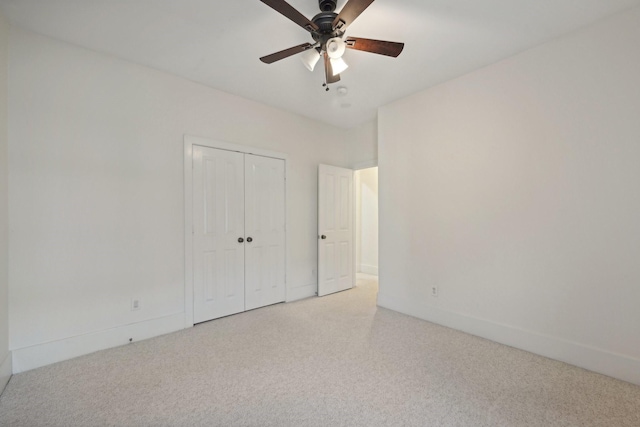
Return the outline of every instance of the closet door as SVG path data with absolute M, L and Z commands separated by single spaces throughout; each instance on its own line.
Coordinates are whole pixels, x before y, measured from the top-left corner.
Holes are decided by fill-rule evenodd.
M 194 225 L 193 235 L 194 253 L 194 324 L 244 311 L 245 307 L 244 278 L 244 154 L 198 146 L 193 147 L 193 181 Z
M 245 309 L 248 310 L 284 301 L 285 297 L 285 164 L 283 160 L 246 154 L 245 159 L 245 233 L 246 237 L 245 252 Z

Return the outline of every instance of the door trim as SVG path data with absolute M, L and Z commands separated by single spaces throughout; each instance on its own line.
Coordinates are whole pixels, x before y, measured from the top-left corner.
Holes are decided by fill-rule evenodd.
M 194 296 L 193 281 L 194 276 L 193 267 L 193 149 L 194 145 L 267 157 L 284 160 L 285 164 L 285 231 L 286 235 L 285 246 L 285 299 L 288 293 L 288 287 L 287 276 L 289 255 L 288 232 L 287 198 L 288 190 L 288 183 L 287 179 L 289 168 L 288 155 L 284 153 L 215 140 L 203 137 L 184 135 L 184 272 L 184 302 L 185 328 L 193 327 L 194 321 L 193 294 Z

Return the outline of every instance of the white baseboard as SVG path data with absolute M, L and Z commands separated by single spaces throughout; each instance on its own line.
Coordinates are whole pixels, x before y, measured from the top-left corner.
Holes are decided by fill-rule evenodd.
M 291 302 L 311 297 L 316 296 L 317 292 L 317 284 L 312 284 L 310 285 L 302 286 L 294 288 L 287 289 L 287 297 L 286 302 Z
M 364 264 L 360 264 L 360 272 L 367 274 L 378 276 L 378 266 L 368 265 Z
M 403 299 L 378 293 L 378 306 L 389 309 L 461 331 L 556 360 L 564 362 L 618 379 L 640 385 L 640 359 L 630 357 L 591 347 L 559 338 L 520 329 L 510 326 L 472 317 L 430 306 L 426 306 L 417 301 Z
M 0 363 L 0 395 L 3 392 L 12 375 L 12 353 L 8 352 L 4 357 Z
M 129 343 L 131 337 L 135 342 L 184 329 L 185 325 L 185 317 L 184 313 L 177 314 L 96 332 L 36 345 L 12 350 L 13 356 L 13 373 L 15 374 L 98 351 L 123 345 Z

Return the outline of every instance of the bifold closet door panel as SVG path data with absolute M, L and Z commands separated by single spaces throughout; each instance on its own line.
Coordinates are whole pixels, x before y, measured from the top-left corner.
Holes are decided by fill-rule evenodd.
M 193 156 L 194 260 L 194 323 L 197 323 L 245 311 L 244 276 L 244 235 L 244 155 L 240 153 L 198 146 L 194 146 Z
M 245 159 L 245 233 L 246 237 L 245 252 L 245 309 L 248 310 L 285 301 L 285 160 L 246 154 Z

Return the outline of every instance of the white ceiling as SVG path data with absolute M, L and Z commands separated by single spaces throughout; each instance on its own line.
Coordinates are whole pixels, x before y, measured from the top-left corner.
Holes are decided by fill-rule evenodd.
M 376 0 L 349 28 L 346 35 L 403 42 L 406 48 L 397 59 L 348 49 L 344 57 L 351 67 L 342 74 L 342 81 L 326 94 L 322 87 L 323 69 L 319 67 L 311 74 L 295 56 L 267 66 L 259 61 L 259 57 L 312 40 L 308 33 L 258 0 L 0 0 L 0 7 L 14 23 L 48 36 L 181 76 L 221 90 L 346 128 L 374 119 L 379 106 L 477 69 L 626 9 L 640 4 L 637 0 Z M 310 19 L 319 11 L 317 0 L 289 0 L 290 4 Z M 345 85 L 350 92 L 341 98 L 335 89 Z M 338 0 L 339 11 L 347 0 Z

